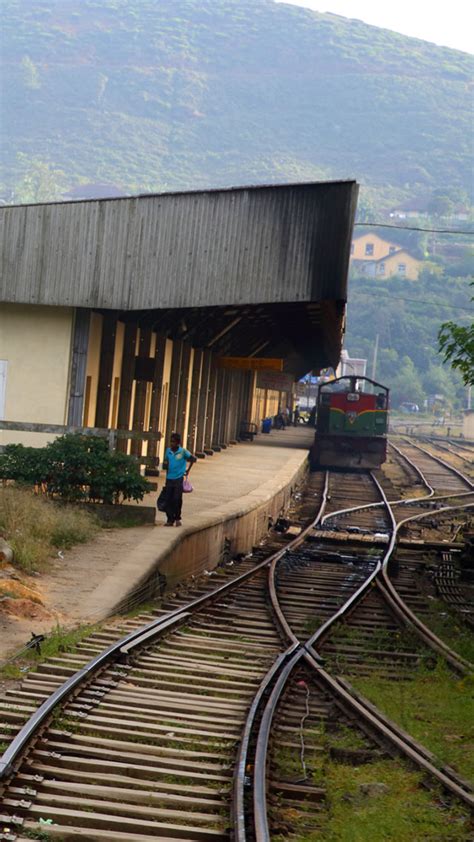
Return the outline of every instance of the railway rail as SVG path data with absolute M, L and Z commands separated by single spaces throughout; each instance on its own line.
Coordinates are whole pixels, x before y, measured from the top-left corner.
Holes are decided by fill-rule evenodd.
M 408 581 L 393 583 L 388 566 L 403 525 L 473 505 L 473 483 L 458 471 L 420 448 L 404 444 L 396 452 L 425 491 L 425 498 L 389 499 L 375 475 L 325 475 L 324 488 L 319 489 L 320 475 L 314 475 L 290 531 L 272 538 L 273 546 L 240 563 L 236 577 L 230 567 L 198 583 L 191 596 L 182 591 L 168 598 L 154 616 L 142 616 L 89 636 L 73 653 L 46 661 L 1 707 L 11 729 L 2 735 L 10 741 L 0 766 L 2 838 L 21 841 L 45 830 L 49 839 L 112 839 L 127 842 L 149 839 L 207 840 L 211 839 L 266 840 L 279 831 L 281 819 L 270 819 L 269 800 L 277 793 L 284 807 L 305 798 L 316 808 L 307 812 L 308 831 L 318 826 L 318 809 L 325 791 L 305 780 L 295 785 L 274 777 L 269 756 L 273 734 L 282 733 L 279 743 L 294 751 L 306 720 L 326 721 L 333 715 L 362 733 L 363 751 L 383 751 L 404 756 L 468 808 L 474 806 L 471 786 L 448 767 L 440 768 L 433 756 L 359 695 L 338 673 L 340 664 L 368 672 L 387 655 L 372 643 L 399 628 L 408 628 L 417 638 L 390 651 L 385 670 L 395 678 L 429 656 L 442 656 L 456 673 L 465 675 L 471 668 L 420 620 L 416 598 L 407 606 Z M 350 536 L 349 548 L 342 551 L 330 540 Z M 350 640 L 340 634 L 341 622 L 357 632 Z

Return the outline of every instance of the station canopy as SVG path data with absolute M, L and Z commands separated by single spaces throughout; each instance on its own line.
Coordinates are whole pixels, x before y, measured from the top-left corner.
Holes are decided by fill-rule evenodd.
M 298 377 L 311 369 L 337 365 L 340 353 L 347 296 L 347 274 L 358 187 L 354 181 L 261 186 L 7 207 L 0 208 L 0 302 L 83 308 L 117 314 L 121 321 L 132 321 L 226 356 L 284 358 L 284 369 Z

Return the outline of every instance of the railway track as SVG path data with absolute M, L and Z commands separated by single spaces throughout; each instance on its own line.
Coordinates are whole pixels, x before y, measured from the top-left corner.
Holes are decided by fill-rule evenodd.
M 305 833 L 316 829 L 325 789 L 306 780 L 294 784 L 273 773 L 268 747 L 274 752 L 273 732 L 282 748 L 294 751 L 308 726 L 318 722 L 325 734 L 329 723 L 358 732 L 361 752 L 404 755 L 465 805 L 474 806 L 471 788 L 449 769 L 438 769 L 432 756 L 355 694 L 339 673 L 342 662 L 348 676 L 357 665 L 367 672 L 386 656 L 387 675 L 399 681 L 412 665 L 438 652 L 463 675 L 470 667 L 423 626 L 391 583 L 386 569 L 396 541 L 397 521 L 378 480 L 365 475 L 327 476 L 321 506 L 315 504 L 320 494 L 321 475 L 314 475 L 288 532 L 274 535 L 272 545 L 237 565 L 237 578 L 228 569 L 198 583 L 191 594 L 182 591 L 167 599 L 154 616 L 146 615 L 91 635 L 70 655 L 53 659 L 31 674 L 1 708 L 10 728 L 2 736 L 10 741 L 1 768 L 3 838 L 22 841 L 41 831 L 51 839 L 136 840 L 268 839 L 282 830 L 285 812 L 301 800 L 317 807 L 307 810 Z M 416 640 L 399 638 L 387 657 L 374 643 L 408 624 Z M 434 469 L 440 489 L 459 499 L 461 477 L 441 479 L 439 462 Z M 310 753 L 320 756 L 326 742 L 318 743 L 317 729 L 306 742 Z M 330 536 L 351 536 L 349 550 L 333 549 Z M 340 634 L 341 620 L 352 638 Z M 427 511 L 416 511 L 409 517 L 425 517 Z M 278 707 L 278 725 L 272 725 Z

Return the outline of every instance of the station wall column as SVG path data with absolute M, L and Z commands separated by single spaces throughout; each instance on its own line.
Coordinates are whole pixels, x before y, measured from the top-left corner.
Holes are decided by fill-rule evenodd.
M 83 422 L 84 402 L 86 383 L 87 357 L 91 316 L 91 311 L 84 308 L 77 308 L 75 312 L 72 345 L 72 353 L 69 390 L 68 418 L 67 423 L 70 425 L 81 426 Z
M 115 343 L 117 324 L 117 315 L 114 311 L 104 315 L 103 320 L 99 367 L 99 374 L 95 420 L 95 426 L 104 428 L 108 427 L 112 388 L 112 378 L 115 350 Z
M 127 322 L 125 325 L 122 358 L 121 374 L 117 426 L 120 429 L 129 429 L 132 406 L 132 401 L 133 385 L 135 373 L 135 360 L 137 337 L 137 324 Z M 118 439 L 117 446 L 120 451 L 127 452 L 127 439 Z
M 134 403 L 133 408 L 132 429 L 143 432 L 144 428 L 146 400 L 147 392 L 148 380 L 139 377 L 135 377 L 136 382 Z M 151 329 L 147 327 L 141 327 L 140 330 L 138 348 L 138 359 L 149 359 L 150 355 L 151 333 Z M 132 440 L 131 447 L 131 453 L 137 456 L 142 454 L 142 441 L 138 440 Z M 134 360 L 135 365 L 137 360 Z

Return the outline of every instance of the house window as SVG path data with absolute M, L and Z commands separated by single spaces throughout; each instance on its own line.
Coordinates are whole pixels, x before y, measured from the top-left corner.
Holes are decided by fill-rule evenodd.
M 365 248 L 365 255 L 368 256 L 373 256 L 374 252 L 374 244 L 372 243 L 366 243 Z
M 382 276 L 383 275 L 385 274 L 385 263 L 383 262 L 379 264 L 379 272 Z
M 396 250 L 397 250 L 395 246 L 390 246 L 389 249 L 389 255 L 390 255 L 394 254 Z
M 397 271 L 401 274 L 405 274 L 406 272 L 406 264 L 404 263 L 400 263 L 399 265 L 398 263 Z

